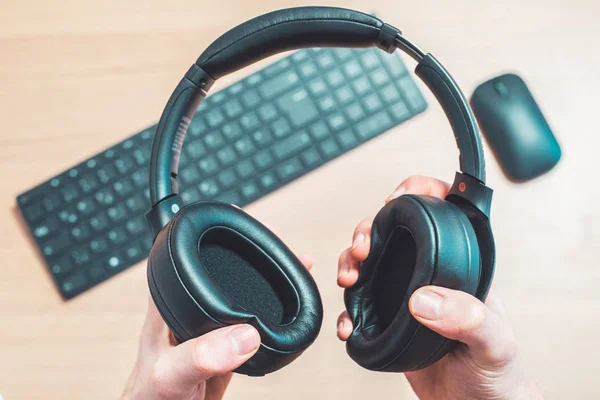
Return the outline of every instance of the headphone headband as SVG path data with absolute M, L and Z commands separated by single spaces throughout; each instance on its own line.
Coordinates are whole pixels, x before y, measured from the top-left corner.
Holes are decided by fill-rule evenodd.
M 446 70 L 432 55 L 424 53 L 401 35 L 399 30 L 370 15 L 351 10 L 331 7 L 299 7 L 272 12 L 252 19 L 228 31 L 211 44 L 191 67 L 175 89 L 163 111 L 154 137 L 150 165 L 150 197 L 153 207 L 177 194 L 177 177 L 180 151 L 188 126 L 199 105 L 216 79 L 236 71 L 259 60 L 281 52 L 308 47 L 378 47 L 390 53 L 399 48 L 419 62 L 414 72 L 429 88 L 438 100 L 450 122 L 460 154 L 460 170 L 485 184 L 485 169 L 482 148 L 475 119 L 461 90 Z M 167 206 L 172 212 L 166 214 L 162 212 L 158 213 L 156 225 L 164 226 L 175 212 L 182 206 L 178 197 Z

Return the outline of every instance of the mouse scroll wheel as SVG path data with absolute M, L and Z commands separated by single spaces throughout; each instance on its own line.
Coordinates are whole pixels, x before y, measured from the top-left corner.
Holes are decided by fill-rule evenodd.
M 502 82 L 495 82 L 493 86 L 496 92 L 502 97 L 504 97 L 508 95 L 508 89 L 504 83 Z

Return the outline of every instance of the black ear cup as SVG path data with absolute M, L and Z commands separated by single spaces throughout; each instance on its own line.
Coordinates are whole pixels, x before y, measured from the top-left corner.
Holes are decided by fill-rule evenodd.
M 426 285 L 438 285 L 475 294 L 480 281 L 481 263 L 477 238 L 468 218 L 456 205 L 447 201 L 427 196 L 404 195 L 390 202 L 377 214 L 372 227 L 370 255 L 361 266 L 358 282 L 345 291 L 345 305 L 354 324 L 354 330 L 347 342 L 347 351 L 352 359 L 365 368 L 378 371 L 403 372 L 423 368 L 436 362 L 451 350 L 454 342 L 446 339 L 417 322 L 408 311 L 408 300 L 415 290 Z
M 217 202 L 200 202 L 184 207 L 159 233 L 151 250 L 148 263 L 148 278 L 151 294 L 160 313 L 178 340 L 185 341 L 224 326 L 240 323 L 252 324 L 261 334 L 261 347 L 257 353 L 236 371 L 248 375 L 263 375 L 279 369 L 293 361 L 315 340 L 321 327 L 323 314 L 321 299 L 314 280 L 302 264 L 280 239 L 264 226 L 241 210 L 228 204 Z

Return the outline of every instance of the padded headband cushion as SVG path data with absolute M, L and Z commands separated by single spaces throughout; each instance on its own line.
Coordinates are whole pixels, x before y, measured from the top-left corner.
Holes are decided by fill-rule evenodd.
M 261 347 L 258 353 L 237 372 L 259 375 L 278 369 L 292 361 L 316 339 L 321 326 L 323 313 L 321 300 L 314 280 L 298 259 L 277 236 L 243 211 L 228 204 L 217 202 L 200 202 L 184 207 L 158 235 L 150 255 L 148 275 L 152 294 L 165 320 L 178 339 L 185 340 L 199 336 L 219 327 L 239 323 L 249 323 L 257 329 L 261 336 Z
M 211 44 L 198 59 L 195 63 L 215 79 L 233 72 L 261 59 L 283 51 L 305 47 L 364 47 L 375 46 L 383 23 L 375 17 L 356 11 L 332 7 L 299 7 L 275 11 L 252 19 L 228 31 Z
M 414 290 L 426 285 L 438 285 L 475 294 L 479 283 L 480 263 L 477 239 L 468 219 L 458 207 L 444 200 L 427 196 L 404 195 L 389 203 L 377 214 L 372 227 L 371 241 L 370 256 L 362 265 L 358 282 L 345 292 L 346 307 L 353 321 L 355 329 L 347 343 L 347 352 L 359 365 L 372 370 L 400 372 L 422 368 L 438 360 L 449 351 L 453 343 L 421 325 L 411 315 L 408 308 L 408 301 Z

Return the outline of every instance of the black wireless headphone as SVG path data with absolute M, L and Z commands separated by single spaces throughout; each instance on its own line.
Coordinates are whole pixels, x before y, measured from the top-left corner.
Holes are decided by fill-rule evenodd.
M 177 188 L 178 163 L 185 133 L 193 115 L 216 79 L 276 53 L 307 47 L 378 47 L 391 54 L 398 47 L 417 61 L 416 73 L 435 95 L 450 121 L 460 152 L 460 172 L 445 200 L 424 196 L 404 195 L 389 203 L 378 213 L 373 224 L 370 255 L 361 267 L 358 283 L 344 292 L 346 307 L 354 323 L 354 330 L 347 344 L 347 352 L 359 365 L 372 370 L 400 372 L 422 368 L 435 362 L 451 350 L 453 343 L 421 325 L 410 315 L 407 305 L 410 295 L 419 287 L 431 284 L 465 291 L 483 300 L 491 284 L 494 266 L 494 245 L 489 219 L 492 191 L 485 184 L 484 160 L 476 123 L 464 96 L 449 74 L 433 56 L 426 54 L 402 36 L 400 31 L 372 16 L 351 10 L 327 7 L 303 7 L 277 11 L 260 16 L 233 28 L 211 44 L 185 74 L 168 101 L 157 128 L 152 149 L 150 171 L 150 193 L 152 208 L 146 216 L 156 238 L 149 257 L 147 273 L 150 291 L 158 310 L 178 341 L 183 342 L 220 327 L 238 323 L 250 323 L 260 332 L 262 342 L 258 352 L 236 371 L 250 375 L 262 375 L 278 370 L 295 359 L 317 338 L 322 322 L 322 302 L 314 281 L 298 259 L 281 240 L 259 222 L 232 205 L 214 201 L 197 202 L 184 207 Z

